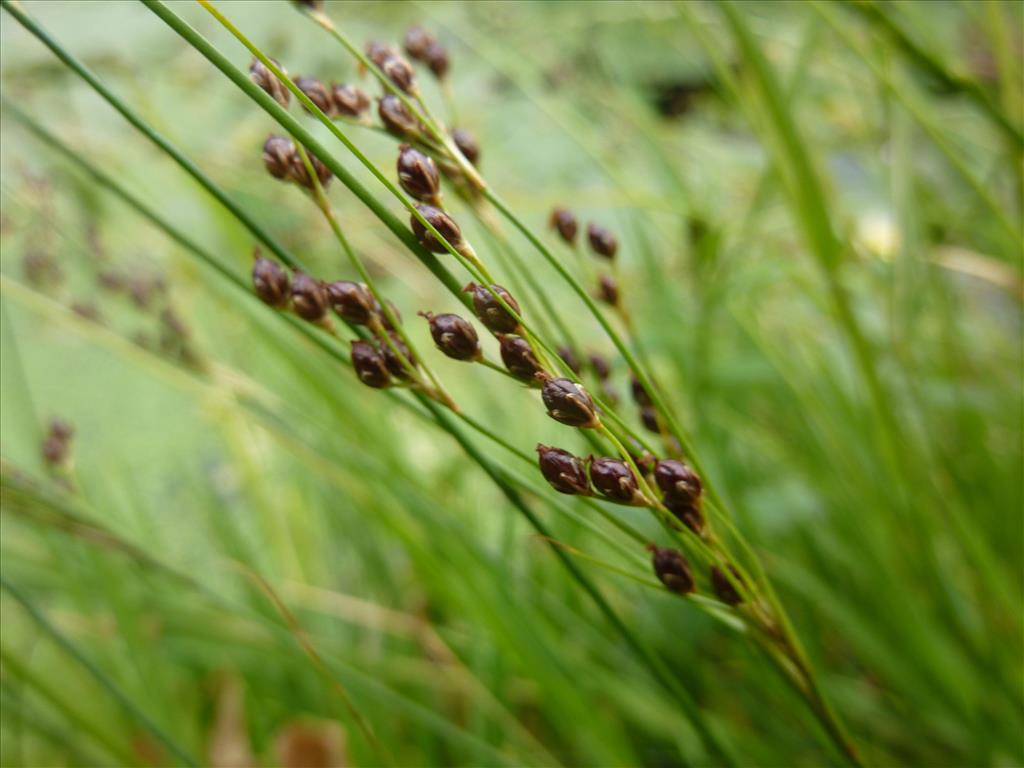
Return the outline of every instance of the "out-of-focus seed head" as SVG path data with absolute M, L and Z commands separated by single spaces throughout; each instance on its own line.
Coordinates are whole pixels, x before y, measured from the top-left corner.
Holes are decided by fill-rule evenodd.
M 447 356 L 456 360 L 471 361 L 481 359 L 481 350 L 477 333 L 472 324 L 456 314 L 448 314 L 434 315 L 428 312 L 419 313 L 428 320 L 431 335 L 438 349 Z
M 396 331 L 395 327 L 391 322 L 381 306 L 379 302 L 375 302 L 375 309 L 378 320 L 387 331 Z M 386 300 L 387 307 L 399 325 L 402 321 L 402 316 L 397 306 L 390 300 Z
M 661 433 L 657 412 L 653 407 L 647 406 L 643 406 L 640 411 L 641 422 L 646 429 L 654 433 Z
M 670 591 L 680 594 L 685 594 L 695 591 L 695 582 L 689 565 L 683 554 L 676 550 L 668 548 L 660 548 L 650 544 L 648 548 L 652 553 L 652 563 L 655 574 L 659 579 Z
M 372 343 L 361 340 L 352 340 L 351 345 L 351 359 L 355 372 L 362 383 L 373 388 L 381 389 L 390 386 L 391 381 L 387 365 L 383 356 Z
M 550 226 L 556 230 L 563 241 L 570 245 L 574 245 L 578 232 L 578 222 L 576 216 L 569 210 L 565 208 L 557 207 L 551 211 L 549 222 Z
M 397 55 L 397 51 L 393 46 L 377 41 L 369 41 L 365 47 L 365 53 L 368 59 L 381 68 L 385 61 L 390 57 Z
M 310 11 L 321 11 L 323 7 L 323 0 L 293 0 L 294 3 L 302 9 Z
M 318 79 L 311 77 L 296 77 L 293 82 L 316 107 L 329 116 L 335 116 L 335 108 L 330 91 L 326 85 Z M 312 113 L 304 103 L 302 108 L 308 113 Z
M 387 370 L 397 379 L 408 380 L 412 378 L 411 374 L 390 345 L 382 342 L 381 349 Z M 404 359 L 413 366 L 417 364 L 408 347 L 396 332 L 389 332 L 389 337 Z
M 700 535 L 704 531 L 705 521 L 704 516 L 697 502 L 685 499 L 673 498 L 665 498 L 664 503 L 667 509 L 681 522 L 694 533 Z
M 538 455 L 538 462 L 542 475 L 555 490 L 563 494 L 591 496 L 592 492 L 587 474 L 584 460 L 562 449 L 538 444 L 536 448 Z
M 418 200 L 430 203 L 437 200 L 440 187 L 439 175 L 436 164 L 432 158 L 406 144 L 402 144 L 399 148 L 399 154 L 397 164 L 397 175 L 402 188 L 410 195 Z
M 287 306 L 289 298 L 289 277 L 283 267 L 273 260 L 261 256 L 257 249 L 252 271 L 252 278 L 254 291 L 259 299 L 270 306 L 280 308 Z
M 65 420 L 60 418 L 52 418 L 49 424 L 48 431 L 48 436 L 64 441 L 68 441 L 74 436 L 74 430 L 71 424 Z
M 416 138 L 420 133 L 420 127 L 417 121 L 398 97 L 393 94 L 387 94 L 379 98 L 378 113 L 386 129 L 391 133 L 401 138 Z
M 56 467 L 66 462 L 70 449 L 70 441 L 73 436 L 73 428 L 64 420 L 56 418 L 50 422 L 47 434 L 41 447 L 43 459 L 50 467 Z
M 637 378 L 633 377 L 631 380 L 631 392 L 635 403 L 642 407 L 653 407 L 653 402 L 646 390 Z
M 295 271 L 291 284 L 292 305 L 296 314 L 309 322 L 316 322 L 321 320 L 325 317 L 328 307 L 327 294 L 321 282 L 300 271 Z
M 300 153 L 296 150 L 291 157 L 291 172 L 290 177 L 296 184 L 310 190 L 315 187 Z M 326 187 L 332 178 L 331 171 L 311 152 L 307 150 L 306 154 L 321 186 Z
M 385 75 L 394 85 L 405 93 L 411 94 L 415 92 L 415 73 L 411 65 L 404 58 L 396 54 L 386 58 L 383 63 L 379 65 Z
M 517 315 L 521 315 L 521 310 L 517 302 L 506 289 L 498 285 L 491 285 L 489 290 L 484 286 L 471 281 L 463 290 L 470 293 L 472 297 L 475 314 L 488 329 L 495 333 L 512 333 L 518 330 L 519 322 L 495 297 L 492 293 L 497 294 Z
M 598 255 L 610 260 L 614 259 L 618 248 L 618 241 L 614 234 L 609 230 L 603 226 L 593 223 L 589 223 L 587 229 L 588 241 L 593 252 Z
M 441 80 L 445 78 L 450 68 L 450 62 L 448 52 L 446 47 L 438 41 L 434 41 L 427 48 L 424 59 L 427 64 L 437 79 Z
M 608 404 L 615 407 L 619 401 L 619 396 L 610 380 L 605 379 L 600 381 L 600 388 L 603 400 Z
M 327 297 L 332 308 L 343 318 L 353 324 L 364 325 L 368 323 L 375 312 L 376 302 L 369 290 L 365 285 L 351 281 L 343 281 L 331 282 L 326 288 Z
M 604 381 L 610 377 L 611 373 L 611 366 L 607 359 L 602 355 L 595 353 L 591 353 L 588 358 L 591 367 L 600 380 Z
M 559 422 L 571 426 L 583 428 L 595 428 L 601 425 L 593 401 L 583 387 L 566 378 L 551 378 L 543 376 L 542 397 L 549 416 Z
M 61 282 L 63 275 L 59 264 L 51 255 L 42 250 L 32 249 L 25 254 L 22 264 L 23 271 L 28 282 L 34 287 L 42 289 L 53 287 Z
M 347 84 L 333 84 L 331 91 L 331 96 L 334 108 L 336 114 L 351 117 L 359 117 L 370 107 L 370 100 L 366 93 L 355 85 Z
M 296 154 L 295 147 L 292 141 L 280 135 L 271 134 L 265 141 L 263 148 L 263 161 L 268 172 L 277 179 L 290 179 L 292 172 L 293 158 Z
M 503 363 L 510 374 L 516 378 L 533 384 L 536 380 L 536 374 L 542 372 L 543 370 L 527 340 L 519 336 L 502 334 L 496 334 L 500 344 L 500 353 Z
M 640 492 L 637 478 L 626 462 L 613 458 L 602 457 L 593 459 L 590 464 L 590 479 L 596 489 L 604 496 L 612 500 L 626 504 L 641 504 L 646 501 Z
M 710 580 L 713 591 L 718 599 L 724 603 L 731 606 L 735 606 L 743 602 L 742 596 L 727 576 L 723 570 L 716 566 L 712 566 L 710 570 Z M 733 580 L 739 583 L 743 583 L 736 569 L 730 565 L 729 569 Z
M 435 42 L 434 36 L 420 25 L 416 24 L 408 29 L 404 38 L 404 48 L 407 54 L 412 58 L 418 60 L 425 61 L 427 50 L 431 43 Z
M 579 359 L 572 348 L 567 345 L 562 345 L 556 350 L 559 357 L 577 376 L 581 374 L 582 368 Z
M 462 128 L 455 128 L 452 132 L 452 138 L 456 146 L 462 154 L 472 165 L 477 166 L 480 156 L 480 151 L 479 144 L 475 136 L 469 130 Z
M 258 58 L 254 58 L 249 69 L 251 79 L 283 107 L 287 108 L 290 103 L 291 93 L 277 77 Z M 286 77 L 288 72 L 276 60 L 271 59 Z
M 602 274 L 599 280 L 598 293 L 600 299 L 611 306 L 618 306 L 620 295 L 618 285 L 612 276 L 607 274 Z
M 416 209 L 452 247 L 457 249 L 462 243 L 461 229 L 451 216 L 439 209 L 425 204 L 416 204 Z M 417 217 L 411 215 L 411 227 L 419 242 L 429 251 L 436 253 L 447 253 L 445 246 L 422 223 Z
M 698 475 L 690 466 L 681 461 L 670 459 L 658 461 L 655 472 L 655 479 L 666 499 L 690 502 L 696 504 L 699 500 L 702 490 L 702 484 Z
M 103 317 L 98 307 L 95 303 L 86 301 L 75 301 L 70 306 L 71 311 L 83 319 L 98 323 L 103 323 Z

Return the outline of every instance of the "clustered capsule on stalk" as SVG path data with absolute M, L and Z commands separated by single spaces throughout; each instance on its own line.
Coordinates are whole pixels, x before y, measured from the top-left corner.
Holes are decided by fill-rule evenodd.
M 542 382 L 541 395 L 549 416 L 560 423 L 579 428 L 595 428 L 602 426 L 596 408 L 590 396 L 582 386 L 567 378 L 555 378 L 543 373 L 536 376 Z
M 69 423 L 59 418 L 54 418 L 50 422 L 42 444 L 41 451 L 43 459 L 47 466 L 52 469 L 58 469 L 66 466 L 70 455 L 70 445 L 74 430 Z
M 684 462 L 672 459 L 659 460 L 655 467 L 655 480 L 663 495 L 663 502 L 668 510 L 694 533 L 701 534 L 704 528 L 704 519 L 701 507 L 702 484 L 696 472 Z
M 402 144 L 399 148 L 399 155 L 397 163 L 397 172 L 399 183 L 408 194 L 418 200 L 436 207 L 440 205 L 440 181 L 437 167 L 433 159 L 407 144 Z
M 270 134 L 264 143 L 263 150 L 263 161 L 268 172 L 275 178 L 293 183 L 310 190 L 314 188 L 313 180 L 294 142 L 282 136 Z M 307 151 L 306 154 L 321 186 L 326 186 L 332 177 L 329 169 L 313 154 Z
M 478 336 L 473 325 L 458 315 L 449 313 L 436 315 L 429 312 L 418 313 L 428 320 L 431 335 L 437 348 L 447 356 L 453 359 L 464 361 L 476 361 L 482 358 L 482 354 Z
M 743 581 L 735 566 L 728 566 L 732 581 L 719 566 L 712 566 L 710 570 L 710 581 L 713 591 L 720 601 L 731 606 L 736 606 L 743 602 L 743 598 L 734 585 L 734 582 L 742 585 Z
M 251 79 L 283 107 L 288 108 L 291 97 L 290 92 L 262 61 L 254 57 L 249 70 Z M 286 77 L 288 72 L 276 60 L 270 59 Z
M 293 79 L 294 84 L 319 110 L 332 119 L 341 116 L 349 118 L 359 118 L 365 113 L 371 103 L 368 96 L 356 86 L 345 84 L 334 84 L 329 87 L 315 77 L 301 76 Z M 290 107 L 291 93 L 281 80 L 259 59 L 255 57 L 250 66 L 250 78 L 284 108 Z M 287 77 L 287 70 L 275 60 L 271 59 L 276 67 Z M 308 113 L 312 112 L 303 102 L 302 109 Z
M 424 204 L 418 204 L 414 207 L 419 213 L 449 245 L 458 250 L 462 244 L 461 229 L 451 216 L 442 210 L 433 206 Z M 416 237 L 423 247 L 434 253 L 447 253 L 447 247 L 415 216 L 411 216 L 411 227 Z
M 527 339 L 520 336 L 500 333 L 495 333 L 496 337 L 499 341 L 501 359 L 507 371 L 514 377 L 522 381 L 533 384 L 536 379 L 536 375 L 544 371 Z
M 652 555 L 652 566 L 657 577 L 669 590 L 678 594 L 687 594 L 693 592 L 696 586 L 694 578 L 688 562 L 684 555 L 675 549 L 658 547 L 650 544 L 648 548 Z
M 495 284 L 488 287 L 472 282 L 464 287 L 463 291 L 471 295 L 474 311 L 479 320 L 493 333 L 517 333 L 520 329 L 520 323 L 516 316 L 522 314 L 519 304 L 504 287 Z
M 539 443 L 536 447 L 538 455 L 538 462 L 541 473 L 551 486 L 557 491 L 564 494 L 590 496 L 593 492 L 591 488 L 585 461 L 564 450 Z
M 447 49 L 438 41 L 434 35 L 419 25 L 411 26 L 405 35 L 404 44 L 405 51 L 411 58 L 425 63 L 439 80 L 445 79 L 450 65 Z

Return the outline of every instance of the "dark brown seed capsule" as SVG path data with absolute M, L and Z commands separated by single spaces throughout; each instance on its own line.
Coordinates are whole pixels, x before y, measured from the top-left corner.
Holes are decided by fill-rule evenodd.
M 336 281 L 326 287 L 327 296 L 331 306 L 339 315 L 350 323 L 362 325 L 369 323 L 370 319 L 375 312 L 376 302 L 373 296 L 365 285 L 351 281 Z
M 287 306 L 289 297 L 289 279 L 286 271 L 275 261 L 257 255 L 252 270 L 252 278 L 254 291 L 260 300 L 272 307 L 281 308 Z
M 411 374 L 399 357 L 387 343 L 382 342 L 381 351 L 388 371 L 396 378 L 406 380 L 412 378 Z M 408 347 L 397 333 L 389 332 L 389 337 L 404 359 L 414 367 L 416 363 Z
M 645 501 L 639 489 L 637 478 L 626 462 L 618 459 L 602 457 L 593 459 L 590 465 L 590 479 L 596 489 L 604 496 L 615 501 L 628 504 L 641 504 Z
M 293 165 L 293 158 L 296 154 L 295 147 L 292 141 L 282 136 L 271 134 L 265 141 L 263 148 L 263 161 L 268 172 L 277 179 L 290 179 Z
M 665 498 L 664 503 L 669 512 L 693 532 L 699 535 L 703 532 L 705 524 L 704 516 L 696 502 L 684 499 Z
M 370 100 L 366 93 L 356 86 L 349 84 L 333 84 L 331 91 L 331 96 L 334 108 L 336 114 L 351 117 L 358 117 L 370 107 Z
M 325 84 L 316 78 L 308 77 L 299 77 L 294 79 L 295 84 L 316 107 L 329 116 L 335 116 L 334 104 L 329 90 Z M 308 113 L 312 113 L 306 105 L 302 104 L 304 110 Z
M 690 502 L 696 504 L 699 500 L 702 490 L 702 484 L 699 477 L 694 470 L 682 461 L 669 459 L 658 461 L 655 472 L 656 481 L 666 499 Z
M 283 107 L 287 108 L 290 103 L 291 93 L 276 76 L 258 58 L 254 58 L 249 69 L 251 79 Z M 275 60 L 271 59 L 286 77 L 288 72 Z
M 536 374 L 544 371 L 537 360 L 529 343 L 523 338 L 519 336 L 502 334 L 496 334 L 500 344 L 500 353 L 503 363 L 510 374 L 523 381 L 534 383 Z
M 481 351 L 478 336 L 473 325 L 458 315 L 452 314 L 434 315 L 428 311 L 419 313 L 428 320 L 431 335 L 438 349 L 451 358 L 458 360 L 478 360 L 481 356 Z
M 428 46 L 425 55 L 425 61 L 437 79 L 444 79 L 448 72 L 450 64 L 447 48 L 439 42 L 435 41 Z
M 582 368 L 578 358 L 572 348 L 566 345 L 564 345 L 557 348 L 557 353 L 559 357 L 577 376 L 581 374 Z
M 397 164 L 397 172 L 399 181 L 403 189 L 414 198 L 426 202 L 436 201 L 440 187 L 439 176 L 436 164 L 432 158 L 406 144 L 402 144 L 399 148 L 399 154 Z
M 397 55 L 397 51 L 393 46 L 377 41 L 370 41 L 366 44 L 365 51 L 367 58 L 379 67 L 390 57 Z
M 295 271 L 291 287 L 292 303 L 295 313 L 307 321 L 316 322 L 324 318 L 328 307 L 327 295 L 321 283 L 313 278 L 300 271 Z
M 384 358 L 374 345 L 369 342 L 360 340 L 352 340 L 351 345 L 351 358 L 354 370 L 362 383 L 373 388 L 381 389 L 390 386 L 391 381 L 387 366 Z
M 550 226 L 556 230 L 561 238 L 569 245 L 574 245 L 578 232 L 578 223 L 574 214 L 570 210 L 563 208 L 557 207 L 552 210 L 549 220 Z
M 600 225 L 593 223 L 589 223 L 587 231 L 588 239 L 591 249 L 598 255 L 610 260 L 614 259 L 618 246 L 617 238 L 606 228 Z
M 601 425 L 595 407 L 588 393 L 580 386 L 566 378 L 545 378 L 542 389 L 542 398 L 549 416 L 563 424 L 584 428 L 595 428 Z
M 418 60 L 425 60 L 426 55 L 429 45 L 435 41 L 434 36 L 428 31 L 421 26 L 417 24 L 408 29 L 404 38 L 404 48 L 407 54 L 412 58 Z
M 653 406 L 653 402 L 645 389 L 641 383 L 637 378 L 633 377 L 631 380 L 631 392 L 635 403 L 643 407 L 648 407 Z
M 415 87 L 415 73 L 411 65 L 403 58 L 397 54 L 392 56 L 387 57 L 380 66 L 386 77 L 399 89 L 408 94 L 414 93 Z
M 646 429 L 654 433 L 658 433 L 661 432 L 656 409 L 649 406 L 641 407 L 640 414 L 641 422 Z
M 568 452 L 561 449 L 538 444 L 536 448 L 538 455 L 538 464 L 543 476 L 556 491 L 565 494 L 591 496 L 592 492 L 588 478 L 584 461 Z
M 442 210 L 426 204 L 416 204 L 416 209 L 452 247 L 457 249 L 462 243 L 461 231 L 454 219 Z M 447 253 L 445 246 L 420 221 L 417 217 L 411 216 L 411 223 L 412 230 L 419 241 L 426 249 L 434 253 Z
M 480 155 L 480 150 L 479 145 L 474 135 L 466 129 L 461 128 L 457 128 L 452 131 L 452 138 L 456 146 L 465 158 L 473 165 L 477 165 Z
M 599 278 L 598 294 L 600 299 L 611 306 L 617 306 L 619 302 L 619 289 L 617 283 L 612 276 L 605 274 Z
M 654 571 L 658 578 L 670 591 L 680 594 L 685 594 L 695 591 L 695 582 L 690 567 L 685 557 L 676 550 L 668 548 L 660 548 L 650 544 L 648 548 L 652 553 L 652 563 Z
M 386 129 L 391 133 L 401 138 L 414 138 L 420 135 L 419 124 L 401 100 L 393 94 L 386 94 L 379 99 L 378 113 Z
M 300 153 L 296 151 L 291 158 L 291 180 L 305 188 L 311 190 L 315 187 Z M 332 177 L 331 171 L 313 154 L 307 150 L 306 154 L 321 186 L 327 186 Z
M 732 582 L 743 583 L 736 569 L 730 565 L 729 568 L 733 582 L 726 576 L 725 572 L 716 566 L 712 566 L 710 570 L 710 578 L 712 589 L 719 600 L 731 606 L 735 606 L 743 602 L 743 598 Z
M 471 282 L 462 290 L 471 293 L 475 314 L 488 329 L 495 333 L 514 333 L 519 327 L 519 322 L 497 299 L 493 294 L 500 296 L 503 302 L 518 315 L 522 314 L 519 305 L 507 290 L 498 285 L 491 285 L 489 291 L 486 287 Z
M 596 353 L 589 354 L 589 360 L 591 367 L 600 380 L 604 381 L 610 377 L 611 369 L 609 362 L 604 356 Z

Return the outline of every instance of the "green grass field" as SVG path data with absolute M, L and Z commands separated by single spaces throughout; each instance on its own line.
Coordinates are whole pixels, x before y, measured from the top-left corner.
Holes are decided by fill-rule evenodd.
M 321 11 L 290 2 L 3 2 L 0 173 L 0 406 L 0 765 L 9 766 L 835 766 L 1024 767 L 1024 4 L 1017 2 L 328 2 Z M 442 168 L 445 205 L 474 251 L 427 254 L 409 232 L 408 197 L 396 187 L 397 139 L 382 129 L 375 101 L 384 88 L 344 45 L 401 40 L 418 22 L 444 43 L 452 66 L 442 82 L 417 63 L 423 147 Z M 573 428 L 548 417 L 537 389 L 491 368 L 443 356 L 418 312 L 458 313 L 475 323 L 486 359 L 499 362 L 499 347 L 458 289 L 483 274 L 506 286 L 521 306 L 519 332 L 550 371 L 556 346 L 607 358 L 608 380 L 584 366 L 582 384 L 605 401 L 602 430 Z M 348 341 L 372 331 L 333 319 L 334 335 L 255 299 L 250 278 L 255 247 L 322 280 L 362 280 L 393 303 L 418 362 L 412 386 L 369 389 L 352 373 Z M 536 444 L 613 457 L 620 442 L 639 458 L 641 441 L 659 458 L 684 458 L 701 472 L 704 532 L 673 524 L 650 478 L 637 480 L 648 507 L 555 493 L 537 469 Z M 247 79 L 254 50 L 298 75 L 357 85 L 376 99 L 362 122 L 311 115 L 294 92 L 285 111 Z M 268 175 L 261 152 L 268 133 L 290 134 L 336 176 L 325 188 L 284 183 Z M 696 574 L 696 592 L 676 595 L 659 582 L 644 543 L 681 549 Z M 710 563 L 736 563 L 742 602 L 731 607 L 708 579 Z M 644 430 L 630 383 L 639 370 L 650 379 L 659 434 Z M 614 267 L 586 249 L 586 223 L 606 225 L 619 239 Z M 572 209 L 582 230 L 573 250 L 547 222 L 555 206 Z M 447 141 L 449 127 L 470 129 L 481 147 L 475 170 Z M 614 274 L 621 298 L 617 309 L 590 298 L 601 274 Z M 54 418 L 71 426 L 72 438 L 54 437 Z

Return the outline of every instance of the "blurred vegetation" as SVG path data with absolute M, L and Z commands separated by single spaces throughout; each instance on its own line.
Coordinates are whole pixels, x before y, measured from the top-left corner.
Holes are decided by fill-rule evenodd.
M 553 249 L 546 216 L 560 204 L 619 233 L 620 280 L 640 349 L 686 424 L 710 476 L 765 563 L 830 696 L 870 765 L 1014 766 L 1024 764 L 1022 261 L 1023 6 L 1018 3 L 376 3 L 327 3 L 326 11 L 353 40 L 399 40 L 410 23 L 424 23 L 450 47 L 456 121 L 480 137 L 483 174 Z M 4 12 L 2 26 L 2 417 L 0 763 L 13 766 L 66 765 L 702 765 L 713 763 L 686 715 L 493 482 L 443 430 L 358 380 L 270 311 L 231 288 L 184 249 L 26 130 L 7 105 L 30 115 L 247 281 L 254 241 L 251 233 Z M 315 207 L 265 173 L 259 152 L 272 121 L 140 3 L 29 2 L 23 8 L 319 276 L 354 278 Z M 685 602 L 605 567 L 650 580 L 648 554 L 476 435 L 470 440 L 498 464 L 535 481 L 525 500 L 628 624 L 686 686 L 735 765 L 808 766 L 842 762 L 799 699 L 746 640 Z M 417 310 L 461 311 L 442 287 L 341 183 L 329 191 L 352 244 L 405 317 L 405 326 L 465 411 L 527 453 L 540 441 L 587 454 L 586 443 L 546 417 L 534 392 L 436 354 Z M 291 73 L 349 82 L 361 77 L 345 51 L 285 2 L 233 2 L 221 9 Z M 635 420 L 626 367 L 569 290 L 518 236 L 512 243 L 584 349 L 609 356 L 623 411 Z M 485 231 L 456 200 L 453 214 L 531 315 L 538 305 Z M 251 56 L 197 5 L 169 3 L 243 70 Z M 53 417 L 73 425 L 69 465 L 55 474 L 40 451 Z M 405 212 L 313 118 L 302 122 L 398 216 Z M 355 127 L 347 134 L 392 179 L 395 140 Z M 630 507 L 608 509 L 656 540 L 658 527 Z M 768 67 L 759 69 L 727 15 L 731 7 Z M 424 76 L 426 97 L 443 112 L 441 92 Z M 586 278 L 582 260 L 557 249 Z

